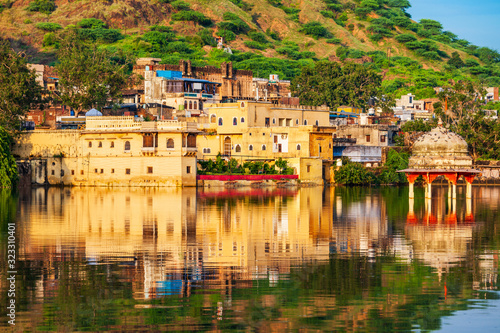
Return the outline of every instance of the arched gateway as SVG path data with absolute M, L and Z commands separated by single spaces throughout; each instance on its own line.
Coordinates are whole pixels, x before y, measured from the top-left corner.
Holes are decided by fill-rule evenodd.
M 431 184 L 440 175 L 444 176 L 452 186 L 451 196 L 456 199 L 456 188 L 457 180 L 463 176 L 467 184 L 466 197 L 471 199 L 471 185 L 475 176 L 481 172 L 472 168 L 472 159 L 468 152 L 468 146 L 465 140 L 460 136 L 442 127 L 442 122 L 440 121 L 438 126 L 427 133 L 418 138 L 414 144 L 412 155 L 409 160 L 409 168 L 404 170 L 398 171 L 405 173 L 409 182 L 409 197 L 414 199 L 414 183 L 418 176 L 422 176 L 427 183 L 426 194 L 426 198 L 431 198 Z

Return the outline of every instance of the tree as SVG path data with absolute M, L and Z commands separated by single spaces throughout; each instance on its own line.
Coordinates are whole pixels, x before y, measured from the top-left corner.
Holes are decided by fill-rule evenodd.
M 55 66 L 59 77 L 59 84 L 60 98 L 62 103 L 71 107 L 78 111 L 101 107 L 113 102 L 118 101 L 121 96 L 121 90 L 125 88 L 130 82 L 130 76 L 127 71 L 132 62 L 128 57 L 122 54 L 116 54 L 104 49 L 99 49 L 96 44 L 92 43 L 88 44 L 78 39 L 74 33 L 70 33 L 62 39 L 58 53 L 58 57 L 59 63 Z
M 0 188 L 9 188 L 14 187 L 17 183 L 18 179 L 17 166 L 14 158 L 11 154 L 10 148 L 11 144 L 11 137 L 7 131 L 0 126 Z
M 465 66 L 465 64 L 460 57 L 460 56 L 457 51 L 453 52 L 451 57 L 448 61 L 448 65 L 449 65 L 455 68 L 461 68 Z
M 450 129 L 463 137 L 469 146 L 469 150 L 474 158 L 500 158 L 500 127 L 497 121 L 485 116 L 481 99 L 481 96 L 485 96 L 485 90 L 481 84 L 468 81 L 464 82 L 458 82 L 450 87 L 446 88 L 438 94 L 440 101 L 434 105 L 435 109 L 435 113 L 448 123 Z
M 42 105 L 42 92 L 43 88 L 36 82 L 36 72 L 28 68 L 25 60 L 22 56 L 11 49 L 9 41 L 0 41 L 0 126 L 11 133 L 19 130 L 20 123 L 26 112 L 31 109 Z
M 317 62 L 313 67 L 304 67 L 300 75 L 293 80 L 291 85 L 291 89 L 295 96 L 299 97 L 302 103 L 309 105 L 327 105 L 332 108 L 335 108 L 342 105 L 347 105 L 359 107 L 365 107 L 369 99 L 373 97 L 379 97 L 382 79 L 380 75 L 362 65 L 351 63 L 347 63 L 342 67 L 337 63 L 326 61 Z

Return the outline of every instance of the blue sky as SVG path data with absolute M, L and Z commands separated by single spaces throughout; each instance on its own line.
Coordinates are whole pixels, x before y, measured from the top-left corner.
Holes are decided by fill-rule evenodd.
M 438 20 L 443 26 L 443 30 L 448 30 L 478 46 L 485 46 L 500 51 L 500 0 L 410 0 L 412 7 L 407 10 L 412 16 L 413 20 L 418 21 L 423 18 Z

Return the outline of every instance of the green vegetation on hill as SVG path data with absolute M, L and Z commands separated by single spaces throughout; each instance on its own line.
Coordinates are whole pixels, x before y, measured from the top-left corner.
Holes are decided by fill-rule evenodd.
M 270 74 L 279 74 L 282 79 L 292 79 L 300 74 L 303 67 L 309 67 L 316 62 L 336 55 L 341 59 L 359 59 L 366 55 L 374 60 L 363 65 L 382 74 L 384 93 L 393 97 L 409 92 L 415 93 L 417 98 L 435 97 L 432 87 L 445 85 L 451 80 L 472 79 L 490 86 L 500 86 L 500 54 L 495 50 L 476 46 L 448 31 L 443 31 L 442 25 L 435 20 L 425 19 L 415 22 L 406 11 L 412 4 L 407 0 L 229 0 L 212 1 L 190 0 L 116 0 L 111 6 L 84 0 L 77 3 L 48 0 L 35 0 L 23 7 L 13 7 L 6 1 L 1 6 L 2 26 L 7 35 L 33 47 L 27 49 L 33 60 L 51 58 L 55 64 L 59 35 L 70 29 L 75 29 L 80 39 L 97 43 L 103 48 L 113 51 L 120 50 L 134 57 L 152 56 L 162 58 L 163 62 L 173 64 L 182 59 L 191 59 L 194 65 L 218 65 L 223 61 L 232 61 L 235 69 L 252 69 L 256 76 L 264 77 Z M 215 35 L 223 37 L 224 43 L 232 49 L 232 55 L 216 49 Z M 6 17 L 14 17 L 9 22 Z

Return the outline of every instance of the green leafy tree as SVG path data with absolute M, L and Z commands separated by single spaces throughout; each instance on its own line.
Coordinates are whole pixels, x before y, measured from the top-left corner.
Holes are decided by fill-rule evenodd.
M 118 101 L 121 96 L 121 90 L 131 83 L 128 69 L 132 62 L 128 57 L 121 54 L 116 54 L 104 49 L 99 49 L 96 44 L 87 44 L 77 39 L 74 33 L 70 33 L 61 40 L 58 55 L 59 62 L 56 66 L 56 70 L 59 76 L 59 89 L 61 102 L 79 111 L 94 108 L 100 108 L 115 101 Z M 120 61 L 115 61 L 115 59 L 123 59 Z
M 457 53 L 459 52 L 453 52 L 451 57 L 448 61 L 447 63 L 454 68 L 461 68 L 465 66 L 465 64 L 460 57 L 461 56 Z
M 393 149 L 388 151 L 387 159 L 382 168 L 379 178 L 382 184 L 402 184 L 407 183 L 407 179 L 404 173 L 398 173 L 397 170 L 403 170 L 408 168 L 409 154 L 405 152 L 399 152 Z
M 5 129 L 0 126 L 0 188 L 11 188 L 16 186 L 18 180 L 18 176 L 17 167 L 15 160 L 11 153 L 10 147 L 12 143 L 12 139 L 9 133 Z
M 301 74 L 292 81 L 291 89 L 295 96 L 299 97 L 302 103 L 309 105 L 327 105 L 333 109 L 341 105 L 350 105 L 360 107 L 365 107 L 370 98 L 380 96 L 380 89 L 382 80 L 381 76 L 365 66 L 351 63 L 346 64 L 342 67 L 337 63 L 325 61 L 321 61 L 312 66 L 303 68 Z
M 10 133 L 12 133 L 18 130 L 22 119 L 26 113 L 32 108 L 43 106 L 43 102 L 42 95 L 43 89 L 36 81 L 36 75 L 35 71 L 28 68 L 24 57 L 11 49 L 9 41 L 0 41 L 0 126 Z
M 26 10 L 33 12 L 38 12 L 49 15 L 50 14 L 54 11 L 55 11 L 56 7 L 54 1 L 55 0 L 35 0 L 31 2 L 30 3 Z
M 342 165 L 339 170 L 335 171 L 334 178 L 335 183 L 339 184 L 348 185 L 362 185 L 375 184 L 379 182 L 373 173 L 368 171 L 362 164 L 353 162 L 349 162 Z

